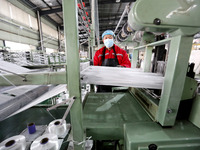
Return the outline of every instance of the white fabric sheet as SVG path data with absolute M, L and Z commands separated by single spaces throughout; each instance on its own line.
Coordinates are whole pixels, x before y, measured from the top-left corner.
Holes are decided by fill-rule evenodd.
M 82 83 L 99 85 L 103 85 L 122 86 L 130 87 L 143 88 L 158 89 L 162 89 L 163 82 L 164 78 L 161 74 L 151 73 L 143 72 L 139 69 L 126 68 L 112 67 L 92 66 L 90 66 L 81 72 L 81 81 Z
M 42 102 L 45 100 L 46 100 L 65 91 L 66 93 L 67 91 L 66 86 L 67 86 L 66 84 L 62 84 L 57 86 L 56 87 L 42 95 L 27 105 L 17 111 L 9 116 L 8 118 L 25 110 Z
M 32 71 L 28 69 L 15 64 L 8 62 L 4 61 L 0 61 L 1 66 L 0 64 L 0 71 L 2 69 L 10 72 L 17 73 L 25 73 L 30 71 Z

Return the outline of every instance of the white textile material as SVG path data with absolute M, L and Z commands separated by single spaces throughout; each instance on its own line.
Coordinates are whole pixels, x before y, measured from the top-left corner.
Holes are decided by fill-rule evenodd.
M 28 69 L 15 64 L 8 62 L 4 61 L 0 61 L 1 66 L 0 64 L 0 71 L 2 69 L 10 72 L 17 73 L 25 73 L 31 71 Z
M 81 63 L 80 64 L 80 71 L 84 70 L 85 69 L 90 66 L 90 62 L 83 62 Z
M 99 85 L 103 85 L 122 86 L 130 87 L 143 88 L 158 89 L 162 89 L 164 78 L 161 74 L 151 73 L 143 72 L 139 69 L 126 68 L 112 67 L 92 66 L 90 66 L 81 72 L 81 81 L 82 83 Z
M 61 84 L 55 87 L 51 90 L 45 93 L 33 101 L 17 111 L 9 116 L 8 117 L 8 118 L 25 110 L 42 102 L 45 100 L 49 99 L 50 98 L 63 92 L 66 92 L 67 91 L 66 86 L 68 85 L 64 84 Z

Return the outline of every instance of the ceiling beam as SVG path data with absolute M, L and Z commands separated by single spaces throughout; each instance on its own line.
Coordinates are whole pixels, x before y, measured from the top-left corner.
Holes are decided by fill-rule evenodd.
M 88 37 L 79 37 L 79 40 L 88 39 Z
M 40 11 L 40 15 L 42 16 L 54 13 L 62 12 L 62 7 L 58 8 L 52 9 Z
M 116 0 L 102 0 L 104 1 L 99 1 L 99 4 L 107 4 L 120 3 L 124 3 L 135 2 L 137 0 L 120 0 L 120 2 L 116 2 Z
M 109 25 L 105 26 L 102 26 L 104 27 L 100 26 L 100 31 L 103 30 L 113 29 L 114 28 L 115 30 L 116 25 Z M 120 25 L 119 28 L 122 28 L 123 25 Z
M 119 20 L 121 16 L 117 17 L 108 18 L 110 17 L 103 18 L 101 18 L 100 17 L 99 22 L 104 22 L 115 21 L 119 21 Z M 124 19 L 128 19 L 128 16 L 125 16 Z
M 45 5 L 51 9 L 53 8 L 44 0 L 41 0 Z M 63 19 L 59 14 L 55 13 L 62 21 Z
M 115 4 L 122 3 L 128 3 L 137 1 L 135 0 L 120 0 L 120 2 L 116 2 L 116 0 L 105 0 L 101 1 L 98 1 L 98 5 L 111 4 L 117 3 Z M 86 3 L 86 7 L 90 6 L 90 3 Z
M 35 5 L 31 2 L 28 0 L 17 0 L 20 2 L 31 8 L 35 8 L 32 10 L 38 11 L 36 10 L 40 10 L 35 6 L 37 5 Z
M 100 26 L 102 27 L 109 26 L 115 26 L 116 27 L 118 23 L 117 21 L 110 21 L 108 22 L 100 22 Z M 121 24 L 123 25 L 128 21 L 124 20 L 120 22 L 122 23 Z

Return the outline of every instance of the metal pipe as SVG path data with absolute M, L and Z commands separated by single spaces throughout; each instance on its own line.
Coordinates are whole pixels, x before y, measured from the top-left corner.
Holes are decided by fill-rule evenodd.
M 146 47 L 153 46 L 158 46 L 169 43 L 172 39 L 173 38 L 169 38 L 167 39 L 163 39 L 165 40 L 158 41 L 145 45 L 134 48 L 134 50 L 138 50 L 143 49 Z
M 97 45 L 98 47 L 100 43 L 99 30 L 99 19 L 98 6 L 98 2 L 99 1 L 95 0 L 95 25 L 96 37 L 97 41 Z
M 89 51 L 88 55 L 89 53 L 88 58 L 91 59 L 92 59 L 91 50 L 91 37 L 88 37 L 88 53 Z
M 61 32 L 60 34 L 61 30 L 60 32 L 60 26 L 58 26 L 57 30 L 58 28 L 58 50 L 61 51 Z
M 60 106 L 64 104 L 69 101 L 73 100 L 75 98 L 73 97 L 71 98 L 69 98 L 62 102 L 51 107 L 46 109 L 48 111 L 55 109 Z
M 63 123 L 67 116 L 75 100 L 75 97 L 74 97 L 69 104 L 67 109 L 62 119 L 61 124 Z
M 38 10 L 37 12 L 37 17 L 38 25 L 39 33 L 40 41 L 40 45 L 42 52 L 44 52 L 43 41 L 42 27 L 40 14 Z
M 129 4 L 127 4 L 121 17 L 114 31 L 114 34 L 116 32 L 122 20 L 127 12 Z
M 91 13 L 92 19 L 92 46 L 95 46 L 95 0 L 92 0 L 91 2 L 92 4 L 91 11 L 92 15 Z

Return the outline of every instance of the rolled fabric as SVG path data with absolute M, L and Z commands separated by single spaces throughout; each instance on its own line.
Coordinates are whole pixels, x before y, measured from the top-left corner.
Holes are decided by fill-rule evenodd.
M 61 124 L 62 119 L 58 119 L 56 120 L 55 120 L 49 123 L 51 124 L 48 125 L 48 129 L 49 133 L 54 134 L 56 134 L 58 137 L 62 135 L 67 131 L 66 123 L 65 119 L 64 122 Z
M 25 150 L 26 148 L 26 141 L 25 136 L 21 135 L 16 135 L 18 136 L 14 136 L 7 139 L 0 143 L 0 150 Z
M 59 148 L 58 138 L 57 135 L 53 134 L 45 134 L 41 136 L 36 139 L 31 145 L 30 150 L 58 150 Z

